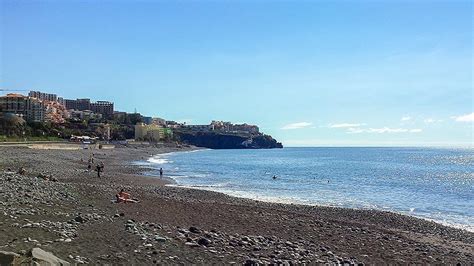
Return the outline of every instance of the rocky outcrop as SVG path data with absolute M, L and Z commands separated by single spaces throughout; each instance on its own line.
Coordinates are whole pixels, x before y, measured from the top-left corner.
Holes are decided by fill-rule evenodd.
M 202 131 L 198 132 L 186 131 L 175 131 L 174 134 L 181 142 L 200 147 L 215 149 L 260 149 L 283 148 L 282 144 L 278 142 L 269 135 L 258 134 L 229 134 L 217 132 L 206 132 Z
M 0 265 L 48 265 L 69 266 L 70 263 L 57 257 L 51 253 L 43 250 L 39 248 L 34 248 L 24 256 L 12 252 L 0 251 Z

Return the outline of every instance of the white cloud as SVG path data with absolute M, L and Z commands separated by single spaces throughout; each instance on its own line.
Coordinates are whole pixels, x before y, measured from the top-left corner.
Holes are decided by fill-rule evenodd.
M 392 128 L 385 127 L 381 128 L 370 128 L 368 129 L 368 133 L 380 133 L 378 134 L 385 133 L 401 133 L 408 132 L 408 129 L 400 128 Z
M 426 118 L 428 119 L 424 119 L 424 123 L 429 124 L 441 122 L 443 122 L 443 120 L 439 120 L 431 118 Z
M 422 132 L 422 129 L 416 129 L 396 128 L 392 128 L 385 127 L 381 128 L 371 128 L 367 129 L 355 128 L 349 128 L 347 132 L 348 133 L 352 134 L 365 133 L 375 133 L 379 134 L 388 133 L 418 133 Z
M 294 123 L 288 124 L 282 127 L 281 129 L 285 130 L 298 129 L 306 128 L 312 125 L 312 123 L 308 122 L 296 122 L 298 123 Z
M 455 117 L 452 118 L 456 120 L 454 121 L 461 122 L 474 122 L 474 112 L 472 113 L 463 115 Z
M 365 132 L 365 129 L 357 128 L 348 128 L 347 133 L 352 133 L 354 134 L 361 133 Z
M 407 121 L 412 120 L 412 117 L 408 116 L 405 116 L 401 118 L 401 121 Z
M 328 126 L 331 128 L 352 128 L 359 127 L 367 124 L 361 123 L 342 123 L 340 124 L 332 124 Z

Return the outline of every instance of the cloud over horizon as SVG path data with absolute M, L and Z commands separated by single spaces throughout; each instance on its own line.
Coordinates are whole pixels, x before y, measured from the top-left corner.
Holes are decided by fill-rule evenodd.
M 298 122 L 296 123 L 287 124 L 280 129 L 285 130 L 299 129 L 306 128 L 312 125 L 312 123 L 308 122 Z
M 394 128 L 385 127 L 381 128 L 371 128 L 367 129 L 357 128 L 349 128 L 347 131 L 348 134 L 370 133 L 375 133 L 379 134 L 388 133 L 419 133 L 423 131 L 422 129 L 417 128 L 413 129 L 401 128 Z
M 367 124 L 363 123 L 341 123 L 339 124 L 332 124 L 328 126 L 331 128 L 352 128 L 359 127 Z
M 474 122 L 474 112 L 472 113 L 453 117 L 453 119 L 457 122 Z

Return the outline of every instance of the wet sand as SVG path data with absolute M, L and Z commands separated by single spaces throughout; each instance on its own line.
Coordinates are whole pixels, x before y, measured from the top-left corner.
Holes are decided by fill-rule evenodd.
M 353 264 L 422 263 L 474 264 L 474 233 L 448 227 L 432 222 L 389 212 L 270 203 L 232 197 L 220 193 L 165 186 L 170 180 L 142 175 L 147 170 L 130 162 L 145 159 L 154 154 L 190 149 L 171 146 L 154 147 L 143 145 L 132 146 L 95 151 L 96 162 L 103 161 L 106 168 L 101 178 L 97 178 L 96 172 L 86 172 L 89 150 L 55 150 L 29 149 L 25 147 L 0 147 L 0 250 L 19 252 L 38 246 L 72 263 L 115 264 L 235 263 L 241 264 L 300 263 L 349 263 Z M 123 188 L 141 201 L 133 204 L 112 203 L 117 192 Z M 40 173 L 54 177 L 58 181 L 53 181 L 36 178 Z M 14 173 L 22 166 L 27 172 L 23 175 Z

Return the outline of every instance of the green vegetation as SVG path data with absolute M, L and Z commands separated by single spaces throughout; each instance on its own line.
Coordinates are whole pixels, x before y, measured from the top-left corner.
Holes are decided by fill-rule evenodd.
M 95 120 L 89 119 L 83 119 L 73 118 L 62 124 L 40 123 L 35 123 L 27 122 L 21 118 L 15 115 L 6 113 L 0 113 L 0 142 L 13 141 L 55 141 L 64 139 L 68 139 L 73 135 L 85 135 L 95 137 L 102 139 L 107 139 L 110 127 L 110 140 L 122 140 L 134 138 L 134 124 L 144 121 L 140 114 L 126 114 L 124 113 L 116 115 L 112 118 Z

